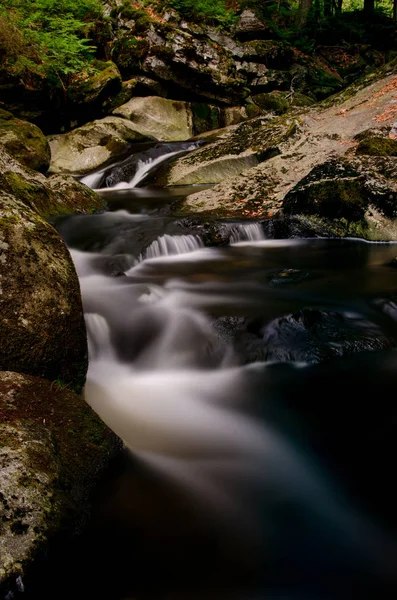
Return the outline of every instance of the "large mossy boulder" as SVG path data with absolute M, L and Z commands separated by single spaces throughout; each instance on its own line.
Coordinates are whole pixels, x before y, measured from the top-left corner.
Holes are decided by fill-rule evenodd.
M 152 96 L 143 98 L 133 98 L 127 103 L 121 106 L 114 111 L 115 115 L 130 120 L 134 127 L 142 136 L 153 137 L 160 141 L 183 141 L 189 139 L 193 134 L 193 122 L 190 104 L 182 101 L 169 100 L 161 97 Z
M 115 436 L 88 406 L 81 397 L 55 383 L 14 372 L 0 372 L 0 558 L 0 593 L 2 597 L 10 597 L 17 590 L 21 591 L 22 576 L 26 586 L 35 561 L 48 547 L 48 542 L 55 533 L 79 527 L 88 515 L 89 508 L 88 493 L 100 472 L 121 445 Z
M 47 139 L 38 127 L 31 123 L 15 118 L 12 114 L 7 111 L 0 109 L 0 146 L 25 166 L 37 171 L 45 172 L 48 170 L 50 162 L 50 148 Z
M 0 182 L 1 190 L 11 195 L 14 199 L 27 206 L 43 217 L 47 218 L 69 214 L 90 212 L 103 209 L 105 205 L 104 200 L 84 185 L 69 177 L 63 178 L 45 177 L 39 173 L 25 167 L 5 152 L 0 150 Z
M 302 226 L 306 231 L 306 235 L 310 234 L 310 226 L 313 234 L 318 235 L 345 236 L 354 236 L 372 240 L 397 240 L 397 158 L 393 157 L 347 157 L 336 159 L 331 159 L 313 168 L 284 198 L 282 211 L 284 215 L 297 217 L 302 220 Z
M 78 391 L 84 383 L 87 366 L 87 346 L 79 283 L 69 252 L 55 229 L 21 200 L 11 194 L 0 191 L 0 329 L 1 333 L 0 356 L 0 370 L 12 370 L 45 378 L 53 381 L 58 380 Z
M 87 121 L 87 115 L 90 121 L 94 117 L 99 117 L 105 114 L 110 99 L 116 96 L 122 89 L 122 79 L 119 71 L 116 65 L 112 61 L 106 62 L 96 61 L 92 64 L 96 70 L 90 75 L 76 79 L 67 89 L 67 99 L 69 106 L 69 110 L 78 121 Z
M 356 155 L 377 156 L 397 156 L 397 140 L 390 127 L 386 127 L 381 129 L 370 129 L 363 132 L 356 136 L 356 140 L 359 142 L 356 151 Z
M 145 141 L 154 138 L 140 132 L 132 122 L 126 119 L 115 116 L 108 116 L 103 119 L 97 120 L 64 134 L 50 136 L 50 145 L 52 155 L 50 173 L 77 173 L 82 174 L 87 173 L 100 167 L 116 156 L 121 154 L 127 150 L 131 143 Z

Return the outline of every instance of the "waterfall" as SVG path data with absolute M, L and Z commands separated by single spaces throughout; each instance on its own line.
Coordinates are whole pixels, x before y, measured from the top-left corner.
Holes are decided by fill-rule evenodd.
M 255 242 L 265 240 L 263 229 L 259 223 L 239 223 L 241 224 L 234 225 L 230 235 L 230 244 L 235 244 L 248 241 L 251 242 Z
M 139 152 L 133 154 L 112 165 L 80 178 L 80 181 L 89 187 L 98 191 L 105 191 L 121 189 L 130 189 L 138 186 L 165 161 L 177 156 L 196 149 L 203 141 L 195 142 L 165 143 L 156 145 L 152 148 Z
M 192 252 L 201 249 L 204 245 L 201 239 L 198 235 L 185 235 L 173 236 L 165 234 L 152 242 L 146 249 L 143 255 L 141 254 L 137 262 L 142 262 L 142 260 L 164 256 L 179 255 Z

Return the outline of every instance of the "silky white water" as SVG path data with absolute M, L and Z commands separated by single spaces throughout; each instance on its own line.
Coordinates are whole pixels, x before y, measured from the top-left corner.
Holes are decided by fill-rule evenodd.
M 322 539 L 327 540 L 325 546 L 318 549 L 318 559 L 323 568 L 330 548 L 342 564 L 361 562 L 378 571 L 389 570 L 393 550 L 386 538 L 357 513 L 345 498 L 319 475 L 318 471 L 291 446 L 285 437 L 272 426 L 246 412 L 243 408 L 252 392 L 251 384 L 260 370 L 266 369 L 266 365 L 237 366 L 233 349 L 216 335 L 208 318 L 201 312 L 204 308 L 237 301 L 236 295 L 216 295 L 210 287 L 173 280 L 158 284 L 135 280 L 136 276 L 142 277 L 153 262 L 198 256 L 206 251 L 215 259 L 222 260 L 222 249 L 196 249 L 195 244 L 177 238 L 158 241 L 139 263 L 128 271 L 128 277 L 112 278 L 102 274 L 94 267 L 98 254 L 72 252 L 80 277 L 86 316 L 90 358 L 85 394 L 86 400 L 132 452 L 151 468 L 180 486 L 221 520 L 237 523 L 241 534 L 260 538 L 285 527 L 278 514 L 278 505 L 287 503 L 298 516 L 294 526 L 295 545 L 302 545 L 300 561 L 305 564 L 304 549 Z M 310 515 L 310 524 L 306 522 L 304 515 Z

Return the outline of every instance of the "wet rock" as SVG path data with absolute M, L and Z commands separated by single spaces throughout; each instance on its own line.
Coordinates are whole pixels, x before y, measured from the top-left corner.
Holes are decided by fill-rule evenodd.
M 137 131 L 134 124 L 128 120 L 115 116 L 111 116 L 91 122 L 68 133 L 49 137 L 52 156 L 50 172 L 55 173 L 87 173 L 101 166 L 112 158 L 127 150 L 131 142 L 145 141 L 152 138 Z
M 1 334 L 0 355 L 0 370 L 11 370 L 34 375 L 54 381 L 59 379 L 74 389 L 81 389 L 84 382 L 87 365 L 87 346 L 79 284 L 72 260 L 65 245 L 53 227 L 17 197 L 2 191 L 0 197 L 0 325 Z
M 163 98 L 153 96 L 142 98 L 133 98 L 127 103 L 118 108 L 114 112 L 115 115 L 129 119 L 135 130 L 143 136 L 155 138 L 160 141 L 182 141 L 190 138 L 193 134 L 193 128 L 192 115 L 190 104 L 182 101 L 167 100 Z
M 21 588 L 34 565 L 34 559 L 47 549 L 48 540 L 62 529 L 79 528 L 89 513 L 88 493 L 99 473 L 118 449 L 120 445 L 117 439 L 91 410 L 81 397 L 55 383 L 13 372 L 0 372 L 0 413 L 1 417 L 0 434 L 0 499 L 1 529 L 0 542 L 0 588 L 2 596 Z
M 50 162 L 50 148 L 47 139 L 38 127 L 31 123 L 16 118 L 9 112 L 0 109 L 0 146 L 25 166 L 38 171 L 45 172 L 48 170 Z
M 311 309 L 303 309 L 296 313 L 275 319 L 269 323 L 262 322 L 261 319 L 251 320 L 239 317 L 223 317 L 216 320 L 216 328 L 223 339 L 227 338 L 234 346 L 241 361 L 247 363 L 254 361 L 265 361 L 318 363 L 342 356 L 348 357 L 361 352 L 389 349 L 394 346 L 394 341 L 384 333 L 378 326 L 362 317 L 334 312 L 327 312 Z M 283 281 L 283 285 L 296 283 L 306 278 L 307 274 L 300 272 L 286 275 L 287 282 Z

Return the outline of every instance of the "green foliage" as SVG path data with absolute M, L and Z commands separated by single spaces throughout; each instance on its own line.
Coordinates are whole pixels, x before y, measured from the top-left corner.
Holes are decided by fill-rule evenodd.
M 24 0 L 0 0 L 0 57 L 5 68 L 12 74 L 19 76 L 25 81 L 35 76 L 66 82 L 70 76 L 88 68 L 95 49 L 91 44 L 89 39 L 91 23 L 102 14 L 102 3 L 98 0 L 33 0 L 28 2 Z
M 235 12 L 227 8 L 224 0 L 166 0 L 163 4 L 174 9 L 185 19 L 197 22 L 202 22 L 215 25 L 230 26 L 235 22 L 237 17 Z

